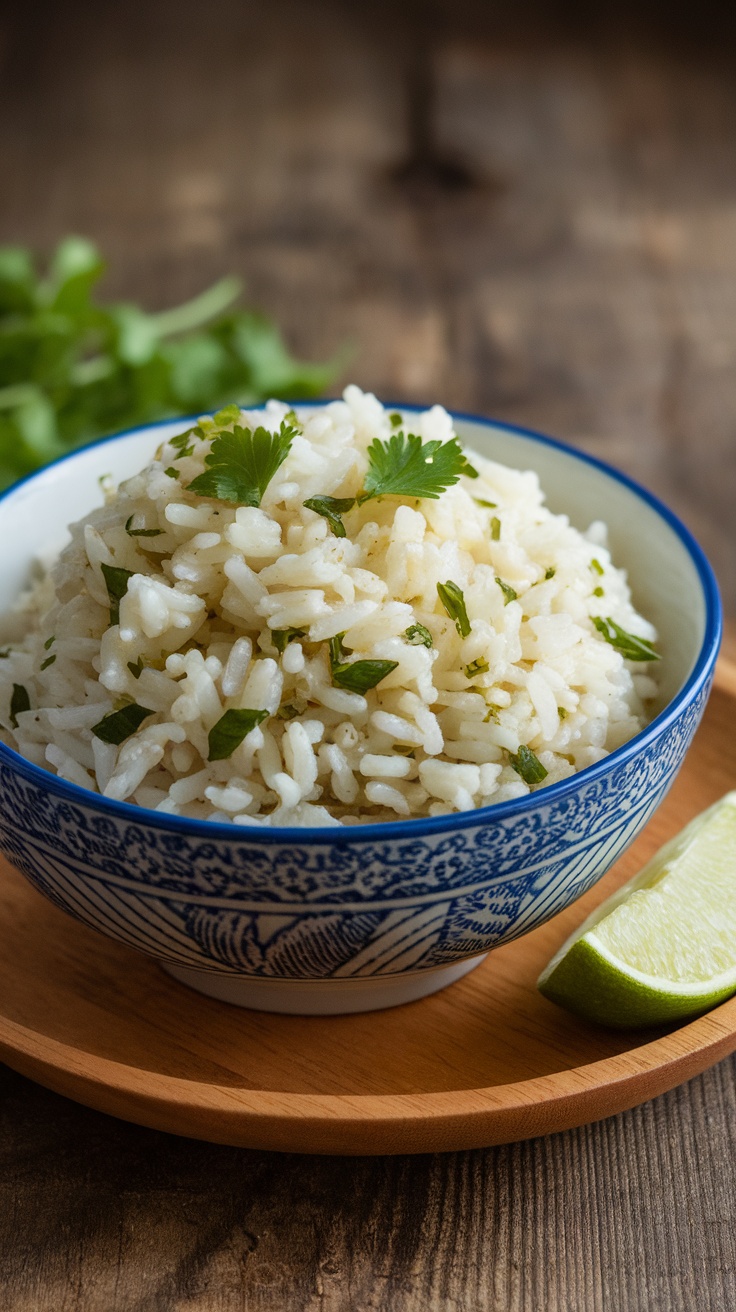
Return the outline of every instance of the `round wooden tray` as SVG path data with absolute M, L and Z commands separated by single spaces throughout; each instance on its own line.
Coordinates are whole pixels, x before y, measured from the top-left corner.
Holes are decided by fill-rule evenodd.
M 592 908 L 637 869 L 666 839 L 736 782 L 736 667 L 722 660 L 706 717 L 675 787 L 636 844 L 596 888 L 547 925 L 493 953 L 477 970 L 439 994 L 392 1010 L 358 1016 L 302 1018 L 244 1011 L 206 998 L 175 983 L 152 962 L 74 922 L 44 900 L 7 864 L 0 871 L 0 1056 L 16 1070 L 88 1106 L 164 1131 L 228 1144 L 302 1152 L 365 1154 L 453 1150 L 512 1141 L 568 1128 L 624 1110 L 682 1082 L 736 1049 L 736 997 L 700 1019 L 676 1029 L 646 1033 L 611 1033 L 575 1019 L 537 995 L 536 976 L 557 947 Z

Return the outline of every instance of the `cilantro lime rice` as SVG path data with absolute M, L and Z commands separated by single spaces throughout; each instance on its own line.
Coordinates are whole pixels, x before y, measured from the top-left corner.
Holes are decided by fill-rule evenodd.
M 339 825 L 443 815 L 523 796 L 598 761 L 642 729 L 655 691 L 655 629 L 633 609 L 625 575 L 612 564 L 600 522 L 583 534 L 545 507 L 536 473 L 503 467 L 461 446 L 442 407 L 404 418 L 350 385 L 342 400 L 296 413 L 276 400 L 254 414 L 229 407 L 155 449 L 149 466 L 119 487 L 104 487 L 105 504 L 71 528 L 71 541 L 49 573 L 19 602 L 24 636 L 10 644 L 0 665 L 2 739 L 26 758 L 87 789 L 169 814 L 249 825 Z

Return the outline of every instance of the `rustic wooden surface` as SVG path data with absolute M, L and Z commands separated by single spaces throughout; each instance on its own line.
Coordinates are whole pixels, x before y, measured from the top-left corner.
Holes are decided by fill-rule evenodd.
M 8 0 L 0 16 L 0 239 L 26 239 L 43 248 L 70 228 L 97 238 L 111 258 L 110 292 L 163 306 L 232 268 L 245 276 L 254 299 L 278 317 L 295 348 L 321 357 L 349 338 L 356 344 L 351 376 L 388 396 L 435 400 L 539 426 L 614 461 L 662 494 L 694 528 L 717 567 L 729 613 L 736 612 L 733 506 L 736 500 L 736 84 L 732 9 L 637 4 L 492 6 L 477 0 L 269 0 L 163 0 L 35 5 Z M 736 1304 L 736 1061 L 732 1059 L 671 1095 L 593 1127 L 513 1147 L 432 1158 L 325 1161 L 216 1148 L 137 1129 L 75 1106 L 5 1072 L 0 1133 L 0 1305 L 6 1312 L 480 1312 L 691 1312 L 731 1312 Z

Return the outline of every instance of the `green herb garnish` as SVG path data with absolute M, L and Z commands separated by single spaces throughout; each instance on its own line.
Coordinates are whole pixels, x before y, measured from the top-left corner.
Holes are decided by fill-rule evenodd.
M 404 635 L 409 644 L 415 646 L 422 645 L 428 648 L 433 648 L 433 640 L 431 632 L 423 625 L 419 623 L 415 623 L 407 628 Z
M 424 443 L 418 435 L 396 432 L 385 442 L 377 438 L 372 441 L 367 452 L 369 464 L 359 502 L 385 495 L 437 499 L 450 486 L 456 483 L 466 470 L 467 462 L 457 438 L 444 443 L 437 440 Z
M 119 745 L 138 730 L 145 719 L 155 713 L 149 709 L 132 702 L 109 714 L 92 727 L 92 733 L 101 741 L 115 745 Z
M 491 541 L 499 541 L 501 534 L 501 522 L 499 518 L 494 516 L 491 520 L 490 526 L 491 530 Z
M 595 558 L 590 561 L 590 566 L 593 571 L 600 576 L 604 575 L 604 570 L 599 561 Z
M 564 721 L 568 716 L 569 713 L 567 709 L 561 706 L 557 706 L 559 720 Z
M 551 566 L 546 569 L 544 576 L 545 581 L 550 580 L 555 576 L 556 572 L 556 568 Z
M 127 661 L 127 667 L 137 681 L 140 677 L 144 666 L 142 657 L 137 662 Z
M 55 640 L 55 635 L 51 635 L 43 644 L 45 650 L 49 650 L 53 644 Z
M 443 584 L 437 583 L 437 590 L 440 600 L 447 614 L 455 623 L 458 632 L 461 637 L 467 637 L 471 631 L 471 627 L 466 608 L 462 590 L 453 581 L 449 580 Z
M 110 625 L 119 624 L 119 609 L 120 601 L 127 591 L 129 579 L 133 576 L 133 572 L 120 567 L 110 566 L 102 561 L 101 568 L 105 581 L 110 601 Z
M 640 662 L 661 660 L 660 656 L 649 641 L 627 632 L 610 618 L 593 617 L 592 621 L 595 627 L 609 644 L 613 646 L 625 659 Z
M 522 743 L 517 754 L 509 753 L 509 761 L 512 767 L 529 786 L 542 782 L 546 777 L 548 772 L 531 749 Z
M 154 537 L 162 534 L 163 530 L 157 529 L 132 529 L 131 525 L 135 516 L 131 515 L 126 522 L 125 526 L 125 530 L 128 535 L 132 537 Z
M 289 453 L 296 429 L 283 422 L 275 435 L 259 425 L 254 431 L 236 424 L 232 431 L 224 430 L 214 437 L 205 461 L 208 468 L 187 486 L 199 495 L 257 508 L 269 483 Z
M 279 654 L 283 654 L 288 644 L 295 640 L 306 636 L 307 631 L 299 628 L 288 628 L 281 630 L 271 630 L 271 638 L 275 647 Z
M 56 661 L 56 654 L 52 654 L 43 661 L 40 666 L 40 670 L 44 671 Z
M 492 501 L 486 500 L 480 498 L 474 497 L 473 499 L 478 506 L 485 508 L 497 508 L 497 503 Z
M 351 509 L 356 503 L 356 498 L 336 498 L 329 496 L 319 496 L 308 499 L 303 503 L 305 507 L 326 518 L 335 536 L 343 538 L 347 535 L 341 516 Z
M 392 428 L 400 428 L 404 421 L 402 415 L 397 412 L 391 412 L 388 417 Z
M 488 672 L 489 668 L 488 662 L 483 659 L 479 658 L 464 667 L 465 674 L 468 679 L 472 679 L 477 675 Z
M 0 372 L 0 487 L 76 447 L 115 430 L 136 428 L 152 420 L 215 409 L 228 397 L 249 406 L 275 395 L 307 397 L 322 394 L 337 365 L 308 365 L 291 359 L 275 326 L 266 317 L 236 307 L 241 285 L 236 278 L 226 277 L 184 305 L 150 314 L 132 304 L 101 304 L 96 298 L 97 285 L 106 268 L 98 251 L 88 240 L 74 236 L 63 240 L 42 274 L 30 250 L 8 246 L 0 247 L 0 334 L 2 365 Z
M 603 587 L 597 586 L 593 591 L 592 595 L 598 598 L 602 597 L 605 595 Z
M 502 591 L 504 596 L 504 605 L 507 605 L 509 602 L 517 599 L 518 595 L 516 591 L 512 586 L 501 579 L 500 577 L 496 576 L 495 581 Z
M 355 662 L 336 664 L 332 666 L 332 678 L 333 684 L 349 691 L 362 694 L 376 686 L 398 665 L 398 661 L 384 660 L 360 660 Z
M 174 466 L 170 466 L 163 472 L 169 477 L 175 480 L 180 477 L 180 472 Z
M 227 710 L 209 732 L 208 739 L 209 748 L 208 761 L 228 759 L 250 732 L 268 717 L 269 712 L 265 710 L 242 708 Z
M 276 718 L 288 721 L 298 716 L 300 713 L 297 707 L 292 704 L 285 704 L 280 707 L 276 713 Z
M 27 690 L 23 685 L 13 684 L 13 689 L 10 702 L 10 722 L 13 728 L 17 728 L 17 715 L 30 709 L 30 698 Z
M 483 723 L 487 723 L 491 721 L 498 723 L 498 708 L 491 705 L 483 719 Z

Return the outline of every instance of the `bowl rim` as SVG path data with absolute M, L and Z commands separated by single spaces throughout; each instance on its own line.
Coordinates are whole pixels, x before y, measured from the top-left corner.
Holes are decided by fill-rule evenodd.
M 230 823 L 163 814 L 130 802 L 113 800 L 64 779 L 31 762 L 0 740 L 0 761 L 41 788 L 68 802 L 92 808 L 133 825 L 148 825 L 175 834 L 217 842 L 311 845 L 387 842 L 434 836 L 503 821 L 572 795 L 580 787 L 593 783 L 651 746 L 696 697 L 712 675 L 721 642 L 723 625 L 722 604 L 713 568 L 694 536 L 677 515 L 653 493 L 626 474 L 598 458 L 537 430 L 470 412 L 448 409 L 451 417 L 522 436 L 590 466 L 631 491 L 659 515 L 680 540 L 694 564 L 705 602 L 705 623 L 703 640 L 691 673 L 674 698 L 639 733 L 598 762 L 542 790 L 518 798 L 444 816 L 333 826 L 236 826 Z M 184 415 L 124 429 L 78 447 L 28 475 L 0 493 L 0 514 L 4 501 L 60 465 L 74 460 L 93 448 L 175 424 L 195 424 L 201 415 Z M 385 401 L 384 406 L 411 413 L 424 413 L 430 407 L 398 401 Z M 292 405 L 301 409 L 322 407 L 342 398 L 326 398 L 318 400 L 291 400 Z M 265 409 L 265 403 L 241 409 L 256 413 Z

